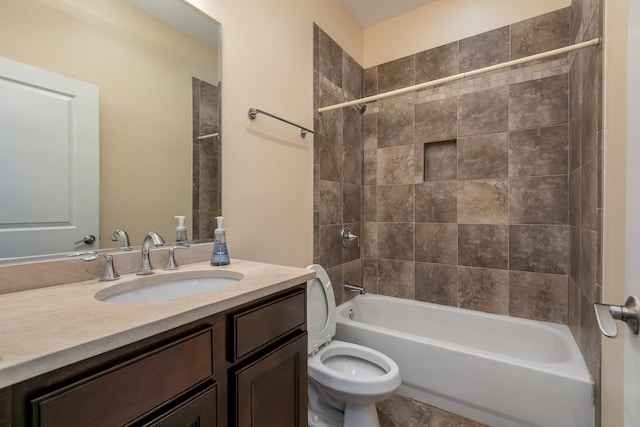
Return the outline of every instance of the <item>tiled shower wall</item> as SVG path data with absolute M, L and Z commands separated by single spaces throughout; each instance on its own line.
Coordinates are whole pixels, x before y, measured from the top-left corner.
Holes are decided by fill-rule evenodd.
M 314 262 L 324 266 L 332 281 L 337 304 L 342 301 L 342 283 L 361 284 L 360 247 L 354 244 L 349 249 L 342 246 L 340 234 L 343 227 L 350 227 L 356 235 L 361 236 L 363 115 L 354 108 L 339 109 L 321 114 L 317 114 L 317 107 L 329 105 L 361 97 L 363 93 L 363 68 L 323 31 L 314 23 L 314 115 Z
M 568 178 L 569 94 L 568 59 L 566 55 L 505 69 L 370 104 L 365 114 L 363 181 L 363 284 L 379 293 L 496 313 L 556 322 L 567 323 L 568 309 L 569 240 Z M 568 45 L 570 37 L 570 8 L 560 10 L 367 69 L 365 73 L 365 95 L 371 95 L 511 60 Z
M 577 51 L 571 54 L 570 89 L 569 204 L 570 244 L 569 311 L 568 322 L 596 383 L 596 426 L 600 425 L 600 395 L 601 341 L 602 337 L 597 327 L 592 304 L 601 301 L 603 280 L 602 269 L 602 187 L 603 168 L 602 99 L 602 47 L 598 46 Z M 571 43 L 577 43 L 601 36 L 602 10 L 602 0 L 573 0 L 571 6 Z
M 192 152 L 193 156 L 192 199 L 192 240 L 212 239 L 216 224 L 214 217 L 221 215 L 221 137 L 215 136 L 201 139 L 197 137 L 216 133 L 220 134 L 221 112 L 220 82 L 217 86 L 193 77 L 192 82 L 193 104 L 193 145 Z

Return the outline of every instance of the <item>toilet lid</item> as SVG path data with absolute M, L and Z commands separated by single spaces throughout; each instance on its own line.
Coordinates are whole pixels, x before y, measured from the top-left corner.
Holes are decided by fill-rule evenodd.
M 308 354 L 311 355 L 334 337 L 336 329 L 335 314 L 336 310 L 334 293 L 331 282 L 326 271 L 321 265 L 313 264 L 306 268 L 316 272 L 316 278 L 307 282 L 307 320 L 308 342 Z

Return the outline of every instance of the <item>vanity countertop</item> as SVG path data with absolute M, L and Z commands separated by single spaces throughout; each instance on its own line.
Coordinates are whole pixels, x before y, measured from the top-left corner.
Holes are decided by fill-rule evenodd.
M 141 278 L 134 274 L 123 275 L 119 281 L 103 282 L 92 280 L 4 294 L 0 296 L 0 389 L 27 379 L 149 337 L 188 323 L 298 285 L 314 277 L 315 273 L 304 269 L 238 260 L 233 259 L 229 267 L 211 267 L 208 261 L 181 266 L 178 272 L 222 269 L 236 271 L 244 276 L 242 280 L 231 286 L 201 294 L 164 302 L 129 304 L 117 304 L 98 301 L 94 296 L 98 291 L 120 283 Z M 155 270 L 154 275 L 169 275 L 173 272 Z

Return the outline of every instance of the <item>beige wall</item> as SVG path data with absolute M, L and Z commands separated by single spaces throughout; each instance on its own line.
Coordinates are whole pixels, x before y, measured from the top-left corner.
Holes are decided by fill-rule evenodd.
M 535 1 L 509 0 L 437 0 L 411 12 L 367 28 L 364 32 L 364 67 L 367 68 L 425 50 L 536 16 L 571 5 L 569 0 L 539 0 Z
M 603 228 L 603 302 L 617 304 L 625 301 L 625 237 L 626 141 L 626 108 L 627 90 L 626 86 L 627 46 L 627 0 L 604 0 L 604 66 L 603 70 L 604 114 L 604 205 Z M 602 426 L 611 427 L 621 427 L 623 423 L 623 337 L 608 339 L 602 336 Z M 628 332 L 627 327 L 618 326 L 622 335 Z
M 192 75 L 214 83 L 218 80 L 216 55 L 206 46 L 159 22 L 124 2 L 69 0 L 42 2 L 18 0 L 3 0 L 0 4 L 0 55 L 77 79 L 98 85 L 100 89 L 100 156 L 101 186 L 100 233 L 102 246 L 114 245 L 108 237 L 115 228 L 125 228 L 129 233 L 133 244 L 140 245 L 145 232 L 155 229 L 168 240 L 174 240 L 176 222 L 173 215 L 191 215 Z
M 300 137 L 297 129 L 261 115 L 253 122 L 246 117 L 250 106 L 262 109 L 309 128 L 313 127 L 312 97 L 313 93 L 313 51 L 312 26 L 314 21 L 328 32 L 356 58 L 362 58 L 362 29 L 339 0 L 314 0 L 310 1 L 288 0 L 247 0 L 239 1 L 217 0 L 190 0 L 193 4 L 210 14 L 222 23 L 222 65 L 223 193 L 222 207 L 226 225 L 228 245 L 231 257 L 305 267 L 312 262 L 313 136 Z

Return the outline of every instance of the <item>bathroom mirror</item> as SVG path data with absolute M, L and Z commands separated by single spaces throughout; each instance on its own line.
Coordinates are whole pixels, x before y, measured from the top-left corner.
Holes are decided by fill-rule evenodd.
M 220 127 L 220 24 L 184 0 L 1 0 L 0 5 L 0 56 L 18 62 L 96 86 L 99 92 L 99 158 L 99 223 L 98 248 L 118 248 L 122 242 L 109 240 L 113 230 L 127 230 L 132 246 L 140 245 L 145 234 L 152 230 L 160 233 L 167 242 L 175 241 L 176 215 L 185 215 L 190 239 L 202 240 L 212 236 L 213 225 L 199 219 L 210 219 L 221 214 L 221 183 L 220 174 L 222 133 Z M 61 252 L 85 250 L 87 246 L 81 243 Z M 14 254 L 2 258 L 46 254 L 33 252 Z M 27 117 L 35 128 L 40 120 L 36 117 Z M 24 191 L 20 182 L 14 182 L 19 191 Z M 8 155 L 3 150 L 0 139 L 0 156 Z M 76 176 L 74 182 L 81 182 L 84 177 Z M 45 202 L 38 209 L 48 209 Z M 41 182 L 46 189 L 50 182 Z

